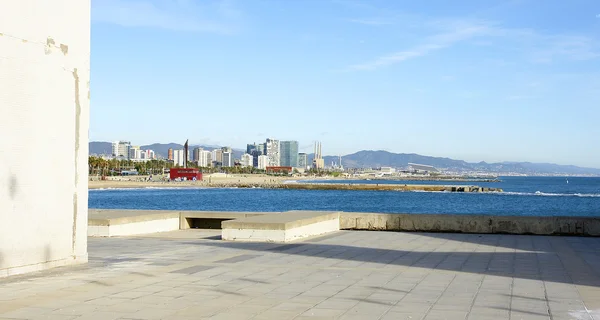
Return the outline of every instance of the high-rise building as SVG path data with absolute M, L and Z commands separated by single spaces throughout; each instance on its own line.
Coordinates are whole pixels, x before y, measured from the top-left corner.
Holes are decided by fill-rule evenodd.
M 223 160 L 222 156 L 223 152 L 221 149 L 217 149 L 213 150 L 213 161 L 219 163 L 217 164 L 221 164 Z
M 184 151 L 185 150 L 174 150 L 173 154 L 173 158 L 174 164 L 178 166 L 183 167 L 185 162 Z
M 223 147 L 221 148 L 222 154 L 222 166 L 225 167 L 233 167 L 234 165 L 232 148 L 230 147 Z
M 308 167 L 308 157 L 306 153 L 299 153 L 298 156 L 298 167 L 301 168 L 307 169 Z
M 269 157 L 266 155 L 261 155 L 259 156 L 258 157 L 258 162 L 257 167 L 262 170 L 266 170 L 266 166 L 267 168 L 269 165 Z
M 197 147 L 193 149 L 193 154 L 192 161 L 194 161 L 198 162 L 200 158 L 200 155 L 203 150 L 203 148 L 201 148 Z
M 325 165 L 324 164 L 324 160 L 322 157 L 321 143 L 319 142 L 315 142 L 315 147 L 313 163 L 313 168 L 318 169 L 324 169 Z
M 262 155 L 263 155 L 263 151 L 258 149 L 252 151 L 251 155 L 253 159 L 253 162 L 252 166 L 258 168 L 258 157 Z
M 253 166 L 253 156 L 250 154 L 246 153 L 242 155 L 241 160 L 241 165 L 244 167 L 249 167 Z
M 202 150 L 199 155 L 198 164 L 198 166 L 203 167 L 208 167 L 212 166 L 212 152 L 206 150 Z
M 114 141 L 112 145 L 112 155 L 115 157 L 121 157 L 126 159 L 130 159 L 130 155 L 131 143 L 127 141 Z
M 129 158 L 127 158 L 131 160 L 134 159 L 140 159 L 140 156 L 141 150 L 139 146 L 131 146 L 129 150 Z
M 173 150 L 174 149 L 170 148 L 168 150 L 168 160 L 172 161 L 173 160 L 174 160 Z
M 246 153 L 251 155 L 256 149 L 257 151 L 259 147 L 260 146 L 255 143 L 253 144 L 247 144 L 247 146 Z
M 294 167 L 298 167 L 298 141 L 280 141 L 280 166 Z
M 279 140 L 269 139 L 266 140 L 265 149 L 265 153 L 269 160 L 269 165 L 267 166 L 280 166 L 280 144 Z
M 222 155 L 222 167 L 232 167 L 235 165 L 233 159 L 233 154 L 230 152 L 223 152 Z

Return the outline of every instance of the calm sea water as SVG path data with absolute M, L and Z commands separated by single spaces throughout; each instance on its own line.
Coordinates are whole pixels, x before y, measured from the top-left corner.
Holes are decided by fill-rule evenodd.
M 202 210 L 237 211 L 334 210 L 353 212 L 415 213 L 522 215 L 535 216 L 600 216 L 600 178 L 583 178 L 571 177 L 567 178 L 551 177 L 503 177 L 501 182 L 488 183 L 480 182 L 435 182 L 378 180 L 364 181 L 326 181 L 337 183 L 372 183 L 471 185 L 503 188 L 503 193 L 408 192 L 388 191 L 331 191 L 261 189 L 165 188 L 89 190 L 89 208 L 122 209 Z

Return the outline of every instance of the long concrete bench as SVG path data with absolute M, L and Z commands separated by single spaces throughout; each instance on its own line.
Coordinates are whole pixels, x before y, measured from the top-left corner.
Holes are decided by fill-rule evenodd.
M 304 238 L 325 234 L 339 230 L 340 222 L 340 212 L 300 211 L 291 211 L 282 213 L 241 218 L 222 222 L 222 240 L 237 241 L 270 242 L 288 242 Z
M 97 237 L 103 237 L 122 236 L 161 232 L 177 230 L 180 228 L 180 211 L 140 210 L 110 210 L 90 209 L 88 219 L 88 236 Z
M 212 229 L 220 229 L 222 221 L 269 214 L 278 214 L 269 212 L 240 212 L 218 211 L 182 211 L 160 210 L 136 210 L 90 209 L 88 221 L 88 236 L 100 237 L 124 236 L 173 231 L 183 229 L 195 228 Z

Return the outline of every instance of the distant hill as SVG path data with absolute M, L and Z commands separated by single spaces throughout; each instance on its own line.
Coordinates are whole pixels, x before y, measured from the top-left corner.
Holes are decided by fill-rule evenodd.
M 112 152 L 112 143 L 110 142 L 90 142 L 89 145 L 89 154 L 92 155 L 104 155 L 102 154 L 110 155 Z
M 416 154 L 392 153 L 385 151 L 378 151 L 364 150 L 348 155 L 342 156 L 342 162 L 345 167 L 360 168 L 376 168 L 384 166 L 399 168 L 404 168 L 408 166 L 408 163 L 415 163 L 429 165 L 450 171 L 479 171 L 493 173 L 545 174 L 592 175 L 600 175 L 600 169 L 592 168 L 587 168 L 569 165 L 561 165 L 545 163 L 515 162 L 489 163 L 483 162 L 473 163 L 442 157 L 433 157 L 420 155 Z M 338 163 L 340 159 L 336 156 L 324 156 L 325 165 L 331 165 L 332 161 Z M 312 162 L 313 154 L 309 155 L 309 161 Z
M 415 154 L 393 153 L 382 151 L 363 150 L 349 155 L 342 156 L 343 166 L 349 168 L 374 168 L 383 167 L 406 168 L 409 163 L 419 163 L 450 171 L 462 172 L 467 171 L 479 171 L 499 174 L 503 173 L 536 174 L 596 175 L 600 175 L 600 169 L 579 167 L 570 165 L 561 165 L 546 163 L 514 162 L 488 163 L 484 162 L 474 163 L 442 157 L 432 157 Z M 184 145 L 175 143 L 161 144 L 157 143 L 149 145 L 141 146 L 141 148 L 154 150 L 160 157 L 167 158 L 169 148 L 176 149 L 182 149 Z M 90 154 L 111 154 L 112 144 L 108 142 L 90 142 Z M 326 166 L 331 165 L 332 161 L 337 164 L 340 159 L 336 156 L 324 156 Z M 207 150 L 212 150 L 220 146 L 212 146 L 190 145 L 190 152 L 196 147 L 201 147 Z M 239 159 L 245 151 L 240 149 L 233 149 L 234 158 Z M 311 164 L 314 154 L 308 154 L 308 160 Z

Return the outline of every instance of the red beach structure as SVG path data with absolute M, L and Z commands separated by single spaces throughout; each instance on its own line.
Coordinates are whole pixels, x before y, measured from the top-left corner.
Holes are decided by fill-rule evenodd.
M 202 173 L 198 170 L 200 169 L 192 168 L 171 168 L 170 171 L 170 179 L 173 180 L 180 178 L 185 178 L 188 180 L 194 180 L 194 178 L 199 181 L 202 180 Z

